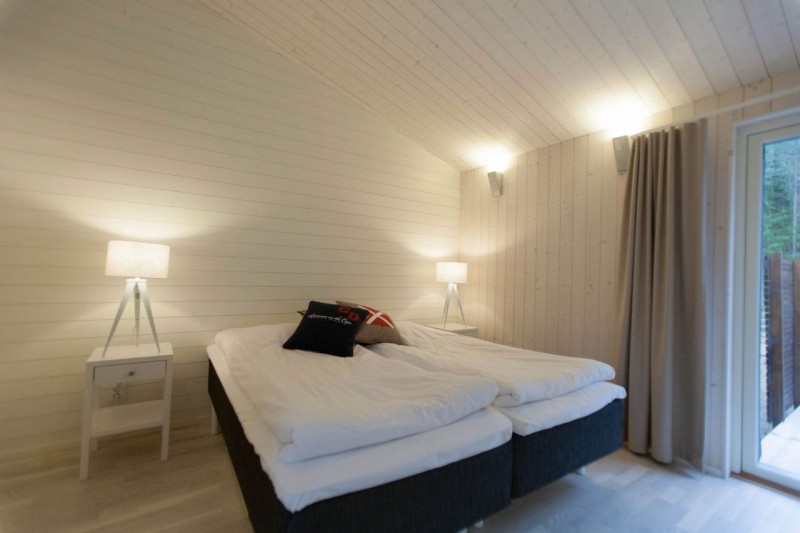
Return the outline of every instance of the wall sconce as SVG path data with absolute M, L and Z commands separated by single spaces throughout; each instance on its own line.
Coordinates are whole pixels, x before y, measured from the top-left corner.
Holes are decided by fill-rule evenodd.
M 457 283 L 465 283 L 467 280 L 467 263 L 459 262 L 437 262 L 436 267 L 436 276 L 437 282 L 443 282 L 448 283 L 448 289 L 443 313 L 442 322 L 443 326 L 446 326 L 451 297 L 454 297 L 460 311 L 465 326 L 466 322 L 457 287 Z
M 502 195 L 503 191 L 503 176 L 502 172 L 493 171 L 488 173 L 489 182 L 491 191 L 493 197 L 498 198 Z
M 117 276 L 129 278 L 103 352 L 104 357 L 130 296 L 134 294 L 135 314 L 135 324 L 136 346 L 139 347 L 139 334 L 140 300 L 143 300 L 153 336 L 157 347 L 160 354 L 160 347 L 152 314 L 145 278 L 167 278 L 169 263 L 170 247 L 165 245 L 126 241 L 109 241 L 108 246 L 105 272 L 105 276 Z
M 612 139 L 614 151 L 615 161 L 618 173 L 626 172 L 628 168 L 628 164 L 630 155 L 630 149 L 629 136 L 626 135 L 618 137 Z

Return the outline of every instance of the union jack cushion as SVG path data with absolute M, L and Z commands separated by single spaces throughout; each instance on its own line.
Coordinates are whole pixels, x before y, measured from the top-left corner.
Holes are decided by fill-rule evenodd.
M 359 330 L 356 336 L 356 342 L 362 344 L 372 344 L 388 342 L 403 345 L 407 344 L 402 337 L 394 322 L 388 314 L 379 310 L 363 305 L 337 300 L 337 304 L 365 310 L 369 313 L 362 326 Z

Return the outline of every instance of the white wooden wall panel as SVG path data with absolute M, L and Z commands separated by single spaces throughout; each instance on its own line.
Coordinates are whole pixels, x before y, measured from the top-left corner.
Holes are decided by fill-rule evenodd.
M 800 62 L 800 3 L 796 2 L 793 0 L 781 0 L 781 6 L 785 19 L 786 25 L 790 33 L 792 42 L 798 62 Z
M 325 79 L 328 84 L 394 124 L 401 131 L 462 171 L 484 164 L 474 154 L 484 147 L 500 144 L 517 155 L 569 140 L 605 127 L 601 118 L 610 108 L 632 107 L 654 115 L 798 67 L 798 9 L 794 0 L 513 0 L 239 0 L 201 0 L 209 9 L 219 13 L 239 29 Z M 152 11 L 156 8 L 157 0 L 146 0 Z
M 743 0 L 743 4 L 754 32 L 755 37 L 769 73 L 773 75 L 798 69 L 798 58 L 792 54 L 786 54 L 786 50 L 793 50 L 793 45 L 787 18 L 783 11 L 781 0 Z
M 649 28 L 654 40 L 659 43 L 673 68 L 675 73 L 685 87 L 691 99 L 696 99 L 709 94 L 713 94 L 714 90 L 706 74 L 680 25 L 667 2 L 654 2 L 647 0 L 636 0 L 635 5 Z
M 561 153 L 567 143 L 563 143 L 549 148 L 549 171 L 546 177 L 548 188 L 548 194 L 547 198 L 548 208 L 547 215 L 548 219 L 546 243 L 546 266 L 547 270 L 546 281 L 546 327 L 545 346 L 547 351 L 554 352 L 559 352 L 558 320 L 559 316 L 559 283 L 561 274 L 560 270 L 561 226 L 560 208 L 561 186 L 563 168 L 561 158 Z
M 554 27 L 551 21 L 542 20 L 544 13 L 541 9 L 531 17 L 531 3 L 516 3 L 506 0 L 488 3 L 478 11 L 482 16 L 484 27 L 492 28 L 496 23 L 496 16 L 503 24 L 493 31 L 494 37 L 503 45 L 503 49 L 495 49 L 493 55 L 499 58 L 497 62 L 510 65 L 509 71 L 515 73 L 523 84 L 536 95 L 546 110 L 548 119 L 547 126 L 558 135 L 568 134 L 572 135 L 582 130 L 581 119 L 568 109 L 569 98 L 577 96 L 559 89 L 558 77 L 565 72 L 569 75 L 577 69 L 565 69 L 564 58 L 559 57 L 558 51 L 564 48 L 552 40 Z M 558 121 L 554 123 L 548 116 L 557 113 Z M 567 91 L 581 91 L 582 87 L 572 86 Z M 554 37 L 563 43 L 563 33 Z M 504 51 L 508 52 L 509 57 L 503 57 Z M 474 2 L 475 6 L 480 6 L 480 2 Z
M 570 294 L 565 296 L 571 301 L 567 307 L 571 316 L 568 318 L 569 332 L 571 342 L 569 354 L 585 354 L 584 344 L 585 338 L 586 294 L 586 279 L 588 267 L 586 263 L 587 251 L 588 183 L 588 136 L 582 136 L 574 140 L 573 202 L 572 235 L 565 238 L 571 242 L 572 258 L 571 265 L 572 269 L 570 283 L 567 287 Z
M 718 33 L 714 31 L 707 31 L 713 24 L 711 16 L 703 3 L 695 0 L 670 0 L 669 4 L 676 19 L 684 33 L 692 44 L 692 48 L 716 93 L 741 84 Z
M 175 345 L 174 418 L 180 424 L 208 416 L 206 347 L 219 329 L 293 320 L 310 299 L 350 299 L 387 309 L 396 319 L 438 320 L 446 289 L 433 278 L 437 258 L 456 258 L 461 204 L 458 172 L 349 101 L 308 72 L 271 53 L 213 13 L 193 2 L 40 0 L 5 2 L 0 9 L 0 290 L 0 454 L 41 445 L 78 445 L 84 362 L 93 348 L 104 343 L 124 286 L 122 279 L 104 277 L 106 241 L 117 238 L 161 242 L 172 245 L 170 278 L 150 282 L 159 336 Z M 118 327 L 115 343 L 131 343 L 132 309 Z M 150 397 L 155 388 L 144 385 L 127 389 L 128 400 Z
M 617 367 L 617 327 L 614 318 L 618 290 L 616 276 L 625 174 L 617 174 L 610 137 L 604 132 L 598 132 L 520 156 L 508 174 L 516 176 L 516 190 L 527 188 L 523 197 L 493 199 L 486 186 L 486 169 L 475 169 L 462 174 L 463 199 L 470 198 L 471 205 L 488 204 L 491 216 L 503 217 L 502 212 L 514 205 L 515 218 L 526 222 L 515 227 L 518 246 L 515 257 L 496 251 L 479 229 L 492 223 L 485 211 L 469 210 L 462 218 L 460 248 L 471 269 L 478 265 L 495 264 L 494 270 L 471 280 L 465 297 L 471 320 L 480 328 L 480 337 L 491 341 L 524 346 L 530 349 L 600 359 Z M 726 472 L 725 434 L 728 426 L 724 411 L 729 403 L 727 355 L 730 335 L 729 323 L 731 264 L 731 168 L 733 124 L 738 120 L 800 105 L 800 95 L 793 95 L 708 119 L 709 177 L 708 185 L 708 250 L 711 287 L 712 358 L 709 379 L 709 471 Z M 753 98 L 799 85 L 800 71 L 795 70 L 750 86 L 730 90 L 717 97 L 705 98 L 652 118 L 652 127 L 697 116 Z M 513 337 L 507 338 L 508 327 L 489 319 L 496 298 L 514 293 L 514 315 L 502 318 L 514 321 Z M 519 257 L 524 257 L 524 275 L 499 275 L 513 260 L 517 266 Z
M 412 56 L 415 61 L 414 73 L 426 80 L 427 85 L 431 79 L 438 79 L 445 88 L 444 96 L 460 104 L 462 120 L 471 121 L 479 117 L 491 117 L 495 115 L 496 97 L 480 83 L 474 83 L 448 54 L 452 54 L 451 50 L 444 47 L 431 45 L 440 35 L 435 25 L 426 19 L 420 17 L 418 11 L 412 6 L 402 3 L 387 4 L 380 2 L 358 1 L 358 9 L 381 33 L 392 33 L 391 38 L 383 39 L 380 45 L 396 46 Z M 507 139 L 513 146 L 513 141 L 503 130 L 498 121 L 479 120 L 470 128 L 481 132 L 485 139 Z M 476 91 L 477 98 L 469 98 L 470 91 Z M 397 32 L 387 32 L 387 28 L 396 28 Z M 468 60 L 467 56 L 456 56 Z
M 468 67 L 462 76 L 472 77 L 474 82 L 486 86 L 488 92 L 496 103 L 493 107 L 494 116 L 510 126 L 511 130 L 519 135 L 511 137 L 516 147 L 524 146 L 529 134 L 541 141 L 558 138 L 553 132 L 562 128 L 546 108 L 537 102 L 529 88 L 509 74 L 513 60 L 502 54 L 503 64 L 496 63 L 492 58 L 501 47 L 491 34 L 475 19 L 467 8 L 458 2 L 448 2 L 440 6 L 434 2 L 421 2 L 414 5 L 413 9 L 435 23 L 436 31 L 430 35 L 444 50 L 448 56 L 460 58 L 459 62 L 464 61 Z M 514 112 L 515 107 L 521 112 Z
M 740 2 L 732 2 L 724 0 L 705 0 L 705 5 L 711 15 L 716 29 L 738 76 L 741 83 L 765 78 L 768 74 L 767 68 L 758 48 L 758 44 L 756 40 L 744 9 Z
M 615 30 L 624 37 L 645 66 L 656 84 L 664 93 L 672 107 L 690 99 L 690 95 L 682 80 L 677 74 L 676 69 L 670 62 L 667 56 L 667 51 L 660 46 L 658 40 L 648 27 L 646 21 L 630 0 L 604 0 L 602 3 L 615 22 Z

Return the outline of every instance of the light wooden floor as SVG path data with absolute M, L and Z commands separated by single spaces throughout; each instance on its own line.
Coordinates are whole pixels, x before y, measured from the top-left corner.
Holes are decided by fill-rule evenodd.
M 169 460 L 163 463 L 159 461 L 160 430 L 114 438 L 111 442 L 101 440 L 99 449 L 91 454 L 89 480 L 78 481 L 79 449 L 0 461 L 0 533 L 60 532 L 216 532 L 237 533 L 251 530 L 221 435 L 210 436 L 209 424 L 171 429 Z
M 112 531 L 116 533 L 150 531 L 237 533 L 251 531 L 221 436 L 209 436 L 207 424 L 172 429 L 170 459 L 162 464 L 158 459 L 158 432 L 153 432 L 116 439 L 93 453 L 88 482 L 78 480 L 78 449 L 39 454 L 0 461 L 0 529 L 3 533 Z M 694 474 L 676 467 L 667 468 L 622 450 L 590 466 L 586 476 L 571 475 L 514 503 L 511 507 L 486 520 L 484 528 L 473 532 L 624 532 L 687 531 L 714 532 L 800 532 L 800 500 L 738 479 L 723 480 Z
M 486 520 L 485 532 L 581 532 L 604 533 L 643 532 L 796 533 L 800 531 L 800 499 L 736 478 L 725 480 L 710 476 L 704 476 L 677 466 L 665 467 L 649 459 L 621 450 L 589 466 L 586 476 L 571 475 L 512 503 L 510 508 Z

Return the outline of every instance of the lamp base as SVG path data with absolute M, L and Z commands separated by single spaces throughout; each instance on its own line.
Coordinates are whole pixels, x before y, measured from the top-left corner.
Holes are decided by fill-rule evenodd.
M 121 317 L 131 295 L 134 294 L 135 324 L 134 329 L 136 336 L 136 346 L 139 347 L 139 330 L 140 308 L 140 301 L 143 301 L 156 346 L 160 354 L 160 346 L 152 314 L 149 297 L 147 289 L 146 279 L 140 278 L 130 278 L 127 282 L 121 301 L 105 346 L 103 350 L 103 356 L 104 358 Z
M 446 326 L 451 299 L 454 298 L 457 303 L 459 309 L 461 314 L 464 325 L 466 325 L 466 321 L 456 283 L 452 282 L 448 283 L 448 288 L 442 319 L 442 327 Z

